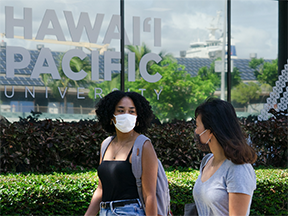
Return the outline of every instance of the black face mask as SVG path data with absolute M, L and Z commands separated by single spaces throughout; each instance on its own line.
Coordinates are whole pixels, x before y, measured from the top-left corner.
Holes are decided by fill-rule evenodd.
M 210 140 L 210 138 L 208 139 L 206 143 L 202 143 L 200 137 L 203 134 L 207 131 L 207 129 L 205 130 L 200 134 L 196 134 L 195 130 L 194 133 L 194 140 L 198 149 L 200 149 L 202 151 L 206 152 L 210 152 L 210 149 L 208 143 Z

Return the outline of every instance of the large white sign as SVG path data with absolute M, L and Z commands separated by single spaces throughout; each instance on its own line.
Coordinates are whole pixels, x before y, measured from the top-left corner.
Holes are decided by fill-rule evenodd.
M 103 22 L 104 14 L 97 14 L 92 27 L 88 13 L 83 12 L 81 13 L 77 24 L 76 24 L 71 11 L 64 11 L 65 20 L 71 37 L 73 42 L 79 42 L 82 34 L 85 29 L 90 43 L 97 43 L 100 30 Z M 23 27 L 24 39 L 32 39 L 33 32 L 32 31 L 33 19 L 32 8 L 23 8 L 23 19 L 18 19 L 14 18 L 14 7 L 7 6 L 5 9 L 5 32 L 6 38 L 14 38 L 14 27 Z M 26 68 L 30 63 L 31 57 L 29 51 L 23 47 L 13 46 L 7 46 L 6 51 L 6 78 L 13 78 L 15 75 L 15 69 L 19 69 Z M 55 35 L 58 41 L 66 41 L 62 28 L 56 13 L 54 10 L 47 9 L 43 17 L 35 38 L 37 40 L 44 40 L 46 35 Z M 40 74 L 51 74 L 53 79 L 61 79 L 50 49 L 48 48 L 42 48 L 40 52 L 32 72 L 30 78 L 38 78 Z M 64 73 L 68 78 L 76 81 L 84 79 L 87 75 L 86 71 L 73 72 L 70 67 L 70 62 L 73 57 L 78 57 L 83 60 L 88 55 L 84 52 L 77 49 L 71 49 L 64 54 L 62 61 L 62 68 Z M 142 57 L 139 67 L 141 76 L 148 82 L 158 82 L 162 77 L 158 72 L 151 76 L 146 69 L 147 63 L 152 60 L 158 63 L 163 59 L 155 53 L 148 53 Z M 111 71 L 121 69 L 120 63 L 111 63 L 111 59 L 120 59 L 120 52 L 114 52 L 108 51 L 104 53 L 104 81 L 111 81 Z M 110 43 L 112 39 L 120 39 L 120 15 L 113 15 L 107 28 L 103 42 L 105 44 Z M 91 56 L 91 80 L 99 81 L 99 55 L 98 51 L 92 51 Z M 135 53 L 128 52 L 128 81 L 135 81 Z M 133 45 L 140 45 L 140 17 L 133 17 Z M 155 17 L 154 22 L 154 46 L 161 46 L 161 19 Z M 147 32 L 151 31 L 150 22 L 152 18 L 146 18 L 143 23 L 143 30 Z M 15 54 L 19 54 L 23 57 L 21 61 L 15 61 Z M 125 31 L 125 45 L 131 44 Z M 43 66 L 44 62 L 47 62 L 48 66 Z M 118 32 L 115 32 L 116 28 Z

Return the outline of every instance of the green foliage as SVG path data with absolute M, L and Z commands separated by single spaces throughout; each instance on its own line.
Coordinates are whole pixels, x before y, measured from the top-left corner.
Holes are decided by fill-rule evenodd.
M 239 70 L 238 68 L 234 67 L 232 72 L 231 75 L 231 81 L 232 87 L 235 86 L 239 85 L 242 81 Z M 225 80 L 227 79 L 225 76 Z M 224 75 L 227 76 L 227 74 Z
M 268 84 L 262 84 L 261 87 L 261 92 L 272 92 L 273 90 L 272 86 L 271 86 Z
M 189 167 L 198 169 L 200 165 L 200 161 L 203 153 L 197 149 L 194 140 L 194 130 L 196 126 L 194 121 L 187 121 L 189 122 L 181 121 L 175 121 L 175 122 L 163 124 L 164 125 L 154 125 L 150 128 L 146 134 L 146 136 L 150 137 L 156 151 L 158 157 L 162 163 L 166 167 Z
M 1 215 L 83 215 L 88 207 L 93 193 L 97 186 L 98 180 L 96 170 L 87 172 L 87 169 L 94 169 L 98 167 L 100 143 L 109 135 L 100 128 L 96 121 L 91 120 L 68 123 L 59 120 L 53 121 L 48 119 L 41 121 L 37 120 L 37 116 L 31 116 L 18 122 L 10 123 L 3 120 L 0 121 L 1 131 L 1 173 L 0 177 L 1 209 Z M 287 191 L 288 169 L 270 169 L 262 168 L 272 166 L 287 167 L 287 121 L 279 114 L 276 118 L 261 122 L 256 122 L 252 117 L 240 119 L 242 128 L 249 134 L 254 147 L 258 153 L 258 159 L 255 164 L 257 166 L 262 165 L 261 169 L 256 169 L 257 187 L 254 193 L 251 209 L 251 215 L 287 215 Z M 193 201 L 192 190 L 199 173 L 198 168 L 203 155 L 194 147 L 193 132 L 195 128 L 195 122 L 176 121 L 159 125 L 152 125 L 146 135 L 150 137 L 159 158 L 165 167 L 169 183 L 171 199 L 171 207 L 174 215 L 183 215 L 184 205 Z M 26 170 L 30 173 L 10 174 L 17 172 Z M 195 170 L 187 167 L 197 168 Z M 57 173 L 52 171 L 62 171 Z
M 120 90 L 120 85 L 121 77 L 119 73 L 115 73 L 113 74 L 112 75 L 112 80 L 110 81 L 104 81 L 100 83 L 95 84 L 97 83 L 92 84 L 88 87 L 89 89 L 88 97 L 96 101 L 96 102 L 100 100 L 99 94 L 103 97 L 108 94 L 115 88 Z M 96 93 L 97 95 L 95 96 L 95 87 L 99 89 L 96 89 Z M 95 98 L 96 96 L 96 100 L 95 99 Z
M 87 76 L 83 79 L 77 81 L 69 78 L 66 76 L 62 68 L 62 61 L 63 55 L 60 60 L 58 69 L 61 79 L 59 80 L 55 80 L 52 82 L 50 82 L 49 86 L 52 90 L 54 96 L 59 96 L 59 93 L 58 88 L 59 86 L 63 92 L 66 87 L 67 87 L 67 91 L 68 91 L 70 87 L 88 86 L 89 84 L 93 84 L 95 83 L 91 81 L 91 66 L 89 58 L 87 57 L 82 60 L 81 59 L 77 57 L 73 57 L 70 62 L 70 67 L 73 72 L 78 72 L 82 70 L 84 70 L 87 74 Z
M 106 132 L 102 130 L 98 123 L 93 120 L 68 123 L 60 120 L 52 121 L 50 118 L 42 121 L 36 121 L 32 118 L 27 118 L 17 122 L 11 123 L 1 120 L 1 172 L 20 171 L 32 171 L 43 172 L 56 171 L 65 168 L 77 169 L 78 168 L 90 168 L 97 167 L 99 163 L 99 151 L 101 142 L 109 135 Z
M 192 77 L 186 72 L 184 66 L 180 65 L 169 58 L 161 61 L 160 65 L 154 64 L 151 67 L 151 74 L 159 73 L 163 76 L 158 82 L 152 83 L 147 82 L 142 78 L 133 82 L 129 82 L 127 87 L 131 91 L 140 92 L 139 89 L 145 89 L 143 94 L 150 103 L 154 113 L 160 120 L 164 121 L 176 119 L 182 120 L 186 120 L 190 117 L 194 117 L 194 111 L 195 107 L 206 99 L 206 98 L 214 93 L 215 89 L 214 85 L 211 80 L 203 80 L 200 76 Z M 156 92 L 160 95 L 158 99 Z
M 151 53 L 151 51 L 145 43 L 142 43 L 142 46 L 139 46 L 127 45 L 126 48 L 127 49 L 131 52 L 135 53 L 135 77 L 136 79 L 140 79 L 139 65 L 142 58 L 145 54 L 150 53 Z M 150 68 L 150 66 L 155 62 L 150 61 L 148 64 L 148 68 Z
M 114 89 L 119 89 L 120 91 L 120 85 L 121 77 L 120 73 L 114 73 L 113 72 L 111 81 L 105 81 L 95 84 L 97 83 L 90 83 L 88 96 L 93 100 L 95 100 L 95 88 L 99 88 L 97 93 L 99 93 L 103 97 L 108 94 Z M 139 69 L 139 65 L 142 57 L 147 54 L 152 52 L 151 51 L 148 46 L 144 43 L 143 42 L 142 46 L 138 46 L 128 45 L 126 47 L 127 50 L 134 53 L 135 55 L 135 77 L 138 81 L 141 77 Z M 161 60 L 169 59 L 173 61 L 176 61 L 173 56 L 172 54 L 166 53 L 162 50 L 158 55 L 163 59 Z M 128 83 L 128 74 L 126 73 L 125 72 L 124 79 L 126 89 L 129 89 L 130 83 L 129 81 Z M 156 63 L 153 61 L 149 61 L 147 64 L 147 71 L 151 73 L 151 66 Z M 126 69 L 124 70 L 127 70 L 128 60 L 128 53 L 126 53 L 125 56 L 125 65 Z M 99 96 L 96 96 L 96 101 L 99 100 Z M 100 93 L 101 89 L 103 91 Z M 160 63 L 157 64 L 160 65 Z
M 44 172 L 57 171 L 66 168 L 74 169 L 93 168 L 97 168 L 99 163 L 99 156 L 100 146 L 102 142 L 109 134 L 102 130 L 96 121 L 90 120 L 71 123 L 67 123 L 59 120 L 54 121 L 50 120 L 36 121 L 32 118 L 28 119 L 24 119 L 20 122 L 8 123 L 4 121 L 0 121 L 2 130 L 1 133 L 1 172 L 22 171 L 31 171 Z M 194 121 L 186 122 L 178 122 L 160 125 L 152 125 L 146 134 L 151 138 L 157 152 L 158 156 L 165 166 L 178 166 L 198 168 L 202 153 L 194 147 L 193 132 L 195 125 Z
M 254 192 L 251 209 L 250 214 L 253 215 L 288 215 L 288 201 L 287 197 L 288 191 L 288 170 L 274 169 L 256 169 L 257 184 L 257 188 Z
M 209 80 L 214 84 L 215 88 L 219 87 L 221 83 L 220 75 L 216 73 L 215 73 L 214 69 L 214 65 L 215 63 L 213 62 L 210 67 L 209 69 L 207 66 L 205 66 L 199 69 L 198 74 L 204 82 L 206 79 L 206 81 Z
M 93 193 L 97 187 L 98 183 L 98 177 L 96 169 L 91 171 L 75 172 L 67 172 L 44 174 L 32 174 L 34 173 L 0 175 L 1 211 L 1 215 L 84 215 L 92 198 Z M 274 169 L 255 169 L 257 180 L 257 187 L 254 193 L 250 214 L 253 215 L 287 215 L 288 170 Z M 196 180 L 199 174 L 199 170 L 178 168 L 180 169 L 167 168 L 166 173 L 169 184 L 171 200 L 171 208 L 174 215 L 183 215 L 184 205 L 193 201 L 192 191 Z
M 62 59 L 64 55 L 63 54 L 60 58 L 59 56 L 59 62 L 58 69 L 61 79 L 56 80 L 52 79 L 50 74 L 41 74 L 42 79 L 45 85 L 45 86 L 49 86 L 50 90 L 51 88 L 52 93 L 55 98 L 60 98 L 60 94 L 59 89 L 61 90 L 61 94 L 65 94 L 67 95 L 69 91 L 69 88 L 85 87 L 90 86 L 95 86 L 95 82 L 91 80 L 91 64 L 89 58 L 87 57 L 82 60 L 81 59 L 77 57 L 73 57 L 70 61 L 70 67 L 73 72 L 78 72 L 82 70 L 86 72 L 87 74 L 84 79 L 78 80 L 74 80 L 67 77 L 62 68 Z M 64 97 L 64 109 L 66 113 L 67 105 L 67 97 Z
M 53 121 L 49 119 L 40 121 L 36 118 L 31 116 L 26 119 L 23 119 L 19 122 L 10 123 L 4 120 L 0 120 L 1 135 L 1 173 L 32 171 L 44 173 L 48 172 L 61 170 L 65 168 L 75 170 L 97 168 L 99 163 L 99 158 L 100 146 L 102 142 L 109 134 L 102 130 L 97 121 L 93 120 L 81 120 L 78 122 L 67 123 L 59 120 Z M 158 156 L 164 166 L 199 168 L 199 162 L 203 155 L 195 146 L 194 137 L 195 121 L 176 121 L 160 125 L 152 124 L 146 134 L 151 140 Z M 242 129 L 248 134 L 258 155 L 255 165 L 271 166 L 278 167 L 287 167 L 287 152 L 288 122 L 283 120 L 288 117 L 279 115 L 276 119 L 260 122 L 247 118 L 240 119 Z
M 254 99 L 258 99 L 260 97 L 261 89 L 259 85 L 255 83 L 251 82 L 246 83 L 248 84 L 242 83 L 241 83 L 232 89 L 231 96 L 232 101 L 236 101 L 236 102 L 247 106 L 250 102 L 250 101 Z
M 216 73 L 215 70 L 215 61 L 220 60 L 222 59 L 220 58 L 217 59 L 211 63 L 209 68 L 206 66 L 200 68 L 198 72 L 198 75 L 204 80 L 211 80 L 212 82 L 215 86 L 215 88 L 220 88 L 221 86 L 221 73 Z M 242 81 L 239 70 L 238 68 L 234 67 L 232 72 L 231 75 L 231 80 L 232 86 L 236 86 L 242 82 Z M 227 73 L 225 73 L 225 82 L 227 79 Z
M 93 172 L 87 172 L 83 173 L 75 173 L 71 174 L 61 173 L 55 173 L 44 175 L 30 173 L 26 174 L 16 174 L 2 175 L 0 176 L 1 210 L 1 215 L 83 215 L 87 209 L 93 192 L 97 188 L 98 182 L 97 173 Z
M 209 68 L 206 66 L 199 68 L 198 75 L 199 76 L 201 77 L 201 80 L 205 81 L 209 81 L 213 83 L 214 85 L 214 91 L 218 88 L 220 88 L 221 84 L 221 73 L 215 73 L 215 61 L 220 59 L 221 61 L 221 58 L 219 58 L 212 62 Z
M 256 71 L 253 72 L 259 82 L 263 84 L 268 84 L 273 87 L 278 78 L 278 59 L 274 60 L 273 59 L 271 63 L 267 62 L 265 62 L 263 58 L 258 59 L 254 58 L 249 62 L 249 66 Z
M 144 43 L 142 43 L 142 46 L 127 45 L 126 48 L 126 49 L 135 54 L 135 79 L 138 80 L 141 78 L 140 72 L 139 69 L 140 62 L 143 56 L 149 53 L 151 53 L 151 49 Z M 175 59 L 172 54 L 166 53 L 166 52 L 162 50 L 158 55 L 162 58 L 162 61 L 166 59 L 171 59 L 169 60 L 175 61 Z M 147 71 L 151 73 L 150 68 L 153 64 L 156 64 L 154 61 L 149 61 L 146 67 Z M 128 63 L 127 60 L 125 63 L 127 68 Z M 129 58 L 127 57 L 124 59 L 126 60 Z M 161 64 L 159 63 L 158 63 L 159 66 Z
M 262 58 L 258 59 L 256 58 L 252 58 L 250 62 L 249 63 L 249 67 L 252 67 L 250 68 L 255 69 L 254 73 L 256 77 L 260 74 L 259 73 L 256 69 L 260 66 L 258 65 L 262 65 L 264 63 L 264 59 Z
M 274 114 L 277 118 L 272 118 L 267 121 L 259 121 L 251 120 L 243 118 L 241 122 L 243 128 L 249 136 L 251 141 L 253 143 L 253 147 L 256 151 L 258 156 L 255 166 L 260 166 L 262 165 L 267 166 L 271 165 L 275 167 L 287 167 L 287 161 L 288 155 L 287 151 L 288 145 L 287 147 L 288 139 L 288 124 L 287 117 L 283 114 L 275 112 Z
M 194 201 L 192 193 L 194 185 L 197 179 L 199 174 L 198 170 L 191 169 L 187 169 L 179 168 L 180 169 L 175 169 L 168 171 L 167 169 L 166 173 L 169 184 L 170 195 L 171 199 L 170 202 L 171 208 L 173 215 L 183 215 L 184 211 L 184 207 L 186 203 L 190 203 Z

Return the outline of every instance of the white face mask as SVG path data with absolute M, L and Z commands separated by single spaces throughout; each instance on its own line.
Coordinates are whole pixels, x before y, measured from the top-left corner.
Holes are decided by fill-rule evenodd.
M 122 114 L 118 115 L 113 115 L 116 119 L 116 125 L 113 120 L 112 120 L 116 128 L 123 133 L 127 133 L 131 131 L 135 126 L 137 117 L 136 115 L 126 114 Z

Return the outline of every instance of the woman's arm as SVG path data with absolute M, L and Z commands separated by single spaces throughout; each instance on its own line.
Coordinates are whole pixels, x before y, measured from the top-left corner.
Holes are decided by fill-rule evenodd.
M 229 216 L 240 216 L 244 215 L 245 216 L 247 212 L 250 201 L 250 197 L 252 196 L 246 194 L 240 193 L 229 193 Z
M 158 166 L 158 162 L 156 154 L 151 142 L 150 141 L 146 141 L 143 146 L 142 161 L 142 182 L 143 196 L 145 204 L 145 211 L 146 215 L 153 216 L 157 215 L 157 209 L 156 188 L 157 178 Z
M 97 215 L 100 209 L 100 203 L 102 200 L 102 185 L 100 180 L 99 178 L 98 186 L 92 197 L 90 204 L 85 214 L 85 216 L 93 216 Z
M 97 215 L 100 209 L 100 203 L 102 200 L 102 184 L 100 178 L 99 178 L 98 182 L 98 186 L 93 195 L 89 206 L 85 214 L 85 216 L 92 216 Z M 102 162 L 102 155 L 100 150 L 100 157 L 99 166 Z M 103 142 L 101 144 L 101 148 L 99 149 L 102 149 L 102 146 Z

